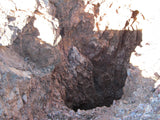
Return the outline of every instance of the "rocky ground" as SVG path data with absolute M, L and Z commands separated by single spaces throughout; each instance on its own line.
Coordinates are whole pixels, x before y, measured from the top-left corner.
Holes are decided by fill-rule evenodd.
M 160 8 L 157 0 L 149 1 L 128 0 L 121 2 L 117 0 L 35 0 L 22 1 L 14 0 L 7 0 L 5 1 L 0 1 L 0 92 L 0 119 L 4 120 L 8 119 L 13 120 L 87 120 L 160 120 L 160 57 L 159 53 L 160 39 L 159 31 L 160 21 Z

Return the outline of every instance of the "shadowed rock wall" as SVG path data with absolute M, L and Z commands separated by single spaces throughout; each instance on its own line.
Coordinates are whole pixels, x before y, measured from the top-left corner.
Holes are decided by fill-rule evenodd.
M 30 119 L 37 118 L 42 119 L 47 113 L 52 112 L 52 108 L 56 108 L 55 111 L 60 109 L 55 104 L 59 103 L 62 109 L 63 107 L 63 101 L 68 107 L 75 110 L 79 109 L 90 109 L 99 106 L 110 106 L 114 99 L 120 99 L 123 93 L 122 89 L 124 85 L 127 74 L 126 71 L 130 56 L 136 46 L 140 44 L 142 37 L 141 29 L 139 28 L 141 21 L 144 17 L 141 12 L 135 9 L 131 9 L 130 4 L 131 0 L 126 3 L 120 2 L 117 0 L 37 0 L 20 1 L 16 0 L 6 0 L 4 1 L 0 1 L 0 16 L 1 20 L 0 37 L 0 91 L 1 98 L 0 99 L 0 117 L 3 119 Z
M 56 7 L 57 14 L 56 15 L 60 22 L 60 26 L 61 30 L 60 33 L 62 37 L 62 40 L 59 45 L 61 49 L 62 55 L 62 63 L 56 67 L 53 73 L 53 80 L 57 81 L 58 85 L 57 85 L 63 99 L 68 107 L 77 110 L 78 108 L 83 109 L 89 109 L 93 108 L 97 106 L 104 106 L 102 105 L 110 106 L 114 99 L 120 99 L 123 93 L 122 89 L 125 84 L 125 82 L 127 75 L 126 69 L 129 62 L 130 55 L 134 50 L 137 45 L 139 45 L 142 39 L 142 30 L 134 30 L 132 24 L 130 24 L 131 30 L 109 30 L 106 26 L 106 29 L 102 31 L 96 26 L 99 31 L 94 31 L 95 23 L 95 17 L 100 13 L 98 13 L 100 5 L 99 3 L 95 4 L 92 3 L 94 10 L 94 14 L 87 13 L 84 11 L 89 2 L 85 6 L 83 1 L 66 1 L 61 3 L 56 1 L 52 1 Z M 126 28 L 126 23 L 128 20 L 123 21 L 124 25 L 123 28 Z M 132 14 L 135 12 L 133 11 L 130 16 L 129 21 L 133 18 Z

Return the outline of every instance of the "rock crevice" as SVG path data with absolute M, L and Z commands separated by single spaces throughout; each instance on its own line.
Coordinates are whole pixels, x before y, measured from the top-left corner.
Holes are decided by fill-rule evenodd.
M 0 32 L 0 82 L 2 82 L 0 94 L 2 95 L 2 99 L 0 99 L 0 108 L 2 105 L 2 111 L 0 111 L 0 116 L 5 119 L 10 119 L 13 115 L 16 119 L 23 117 L 27 119 L 32 119 L 39 115 L 40 120 L 42 114 L 43 118 L 47 113 L 51 112 L 53 108 L 60 109 L 54 104 L 58 103 L 61 104 L 61 108 L 65 103 L 66 110 L 70 108 L 76 111 L 81 108 L 85 110 L 94 108 L 98 106 L 110 106 L 114 100 L 120 99 L 123 93 L 123 89 L 127 75 L 127 69 L 130 57 L 136 46 L 138 46 L 142 39 L 142 32 L 139 28 L 139 18 L 142 18 L 141 12 L 133 13 L 139 10 L 130 10 L 130 3 L 119 3 L 118 0 L 113 1 L 97 0 L 36 0 L 25 2 L 26 1 L 20 2 L 16 0 L 7 0 L 5 1 L 0 1 L 0 17 L 2 18 Z M 9 85 L 11 89 L 6 89 Z M 22 113 L 21 117 L 17 116 Z M 11 7 L 4 7 L 8 5 Z M 9 96 L 9 101 L 7 96 Z
M 53 77 L 54 81 L 59 84 L 58 90 L 59 90 L 63 99 L 68 107 L 75 110 L 80 109 L 90 109 L 99 106 L 110 106 L 114 100 L 120 99 L 123 93 L 122 89 L 125 84 L 125 82 L 127 75 L 126 69 L 129 62 L 130 56 L 133 51 L 137 45 L 139 45 L 142 39 L 142 31 L 137 29 L 138 30 L 111 30 L 107 29 L 103 30 L 94 31 L 95 26 L 99 27 L 100 25 L 95 21 L 98 17 L 102 17 L 100 13 L 103 5 L 102 3 L 92 3 L 87 2 L 86 6 L 83 1 L 65 1 L 65 5 L 59 1 L 52 1 L 55 6 L 57 11 L 56 16 L 59 20 L 61 29 L 60 33 L 63 37 L 59 45 L 62 56 L 62 63 L 56 67 L 53 73 Z M 94 6 L 93 13 L 94 14 L 85 12 L 86 7 L 90 5 Z M 129 19 L 126 16 L 126 21 L 123 21 L 124 25 L 122 28 L 126 27 L 125 26 L 125 22 Z M 61 12 L 64 8 L 65 12 Z M 71 9 L 71 5 L 73 6 Z
M 130 56 L 136 46 L 140 44 L 141 40 L 141 31 L 110 31 L 106 31 L 106 33 L 114 32 L 114 34 L 119 34 L 119 37 L 114 38 L 114 37 L 109 40 L 105 39 L 105 32 L 101 38 L 105 40 L 99 40 L 95 39 L 90 41 L 88 45 L 82 47 L 88 52 L 88 56 L 81 53 L 76 46 L 71 47 L 67 55 L 68 55 L 64 62 L 60 65 L 58 67 L 53 73 L 53 79 L 58 81 L 60 87 L 58 88 L 67 106 L 75 110 L 80 109 L 90 109 L 99 106 L 110 106 L 114 100 L 120 99 L 123 94 L 123 89 L 127 75 L 127 71 L 126 71 Z M 107 47 L 107 40 L 111 45 L 112 43 L 114 48 Z M 134 36 L 136 37 L 129 37 Z

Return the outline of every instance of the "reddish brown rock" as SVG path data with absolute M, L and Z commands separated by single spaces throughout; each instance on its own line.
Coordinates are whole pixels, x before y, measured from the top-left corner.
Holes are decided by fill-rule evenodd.
M 17 16 L 8 16 L 8 24 L 3 23 L 2 25 L 8 25 L 8 27 L 1 30 L 5 39 L 9 34 L 9 38 L 14 37 L 7 44 L 4 39 L 2 46 L 4 46 L 13 43 L 8 49 L 17 54 L 21 59 L 15 66 L 17 70 L 21 64 L 20 69 L 16 74 L 15 69 L 9 70 L 9 75 L 5 77 L 7 69 L 2 70 L 6 67 L 9 69 L 14 60 L 8 61 L 3 60 L 2 52 L 0 50 L 0 58 L 2 55 L 2 64 L 0 72 L 3 73 L 0 77 L 2 82 L 8 80 L 5 85 L 0 86 L 3 90 L 0 94 L 10 95 L 11 102 L 8 107 L 6 109 L 2 104 L 6 105 L 10 102 L 5 99 L 0 101 L 0 105 L 4 108 L 0 112 L 1 118 L 6 119 L 57 119 L 69 119 L 71 116 L 78 119 L 75 113 L 71 109 L 75 110 L 80 109 L 91 109 L 100 106 L 110 106 L 114 100 L 120 99 L 123 93 L 122 87 L 123 89 L 127 75 L 127 68 L 131 52 L 133 52 L 136 46 L 139 45 L 142 39 L 142 32 L 139 27 L 138 17 L 144 17 L 137 13 L 133 15 L 134 10 L 130 10 L 130 3 L 119 3 L 118 0 L 113 1 L 93 0 L 39 0 L 39 3 L 36 0 L 30 15 L 26 10 L 27 14 L 22 21 L 17 19 L 20 13 L 23 14 L 25 10 L 20 12 Z M 15 80 L 10 86 L 16 90 L 11 89 L 7 94 L 3 91 L 11 84 L 8 84 Z M 25 19 L 25 22 L 21 25 L 20 30 L 15 23 L 23 22 Z M 15 26 L 9 26 L 13 29 L 8 28 L 10 22 Z M 26 79 L 21 75 L 23 72 L 27 77 Z M 2 16 L 5 22 L 6 17 Z M 5 49 L 1 47 L 0 49 L 6 51 Z M 6 10 L 0 10 L 1 13 Z M 14 75 L 18 77 L 9 77 Z M 9 56 L 9 60 L 13 57 L 14 53 L 11 58 Z M 5 33 L 6 28 L 8 32 Z M 17 96 L 15 95 L 17 91 Z
M 94 15 L 86 12 L 82 11 L 86 7 L 83 2 L 72 1 L 66 1 L 62 3 L 52 0 L 52 1 L 56 7 L 57 13 L 56 17 L 59 19 L 60 23 L 62 39 L 60 43 L 60 50 L 63 54 L 62 53 L 63 59 L 61 65 L 56 66 L 58 67 L 53 74 L 56 77 L 52 78 L 57 81 L 61 87 L 58 88 L 67 106 L 75 110 L 79 109 L 89 109 L 93 108 L 97 106 L 104 106 L 102 105 L 110 106 L 114 99 L 120 99 L 123 93 L 122 89 L 125 83 L 127 75 L 126 71 L 129 60 L 131 54 L 134 50 L 137 45 L 139 45 L 142 39 L 142 30 L 132 30 L 134 31 L 126 30 L 107 30 L 94 32 Z M 79 11 L 79 13 L 75 15 L 75 11 Z M 64 8 L 66 12 L 61 12 Z M 71 3 L 73 7 L 71 10 Z

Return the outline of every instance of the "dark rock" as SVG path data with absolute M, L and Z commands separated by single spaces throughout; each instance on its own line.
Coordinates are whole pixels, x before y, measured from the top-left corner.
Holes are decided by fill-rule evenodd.
M 93 32 L 94 26 L 94 16 L 81 10 L 85 8 L 84 3 L 79 1 L 66 1 L 63 3 L 58 3 L 61 1 L 56 1 L 52 0 L 56 7 L 57 13 L 57 17 L 60 21 L 62 29 L 60 33 L 64 36 L 62 41 L 60 43 L 60 50 L 62 54 L 63 58 L 62 62 L 53 73 L 54 78 L 53 79 L 59 83 L 58 89 L 61 93 L 63 99 L 68 107 L 75 110 L 80 109 L 90 109 L 99 106 L 110 106 L 114 100 L 120 99 L 123 93 L 122 89 L 125 84 L 127 73 L 126 69 L 130 58 L 131 52 L 133 52 L 136 46 L 139 45 L 142 39 L 142 31 L 140 30 L 128 31 L 130 30 L 108 30 Z M 71 5 L 73 6 L 71 9 Z
M 58 46 L 53 46 L 44 42 L 40 39 L 38 38 L 39 34 L 39 30 L 33 26 L 33 25 L 35 18 L 33 17 L 29 23 L 24 27 L 21 34 L 19 34 L 19 37 L 14 41 L 13 46 L 16 52 L 18 52 L 18 53 L 26 58 L 30 59 L 30 61 L 33 61 L 37 66 L 41 68 L 46 67 L 53 65 L 55 65 L 59 63 L 60 59 L 60 53 L 58 51 Z
M 148 92 L 142 91 L 142 87 L 138 86 L 140 82 L 136 83 L 137 87 L 138 88 L 129 90 L 130 84 L 128 84 L 126 90 L 128 94 L 132 93 L 139 97 L 134 97 L 127 101 L 119 105 L 117 115 L 111 111 L 117 104 L 114 100 L 119 100 L 122 96 L 127 74 L 127 69 L 131 54 L 140 43 L 142 39 L 142 31 L 138 27 L 141 22 L 138 21 L 139 17 L 144 17 L 139 10 L 130 10 L 131 5 L 128 3 L 122 3 L 117 1 L 93 0 L 30 0 L 34 3 L 30 6 L 23 6 L 22 2 L 19 3 L 9 0 L 5 2 L 14 6 L 8 9 L 4 7 L 0 11 L 3 24 L 2 25 L 1 33 L 0 64 L 0 88 L 1 86 L 0 94 L 2 98 L 0 101 L 0 108 L 2 105 L 2 110 L 0 110 L 0 118 L 5 119 L 85 119 L 93 119 L 99 116 L 102 112 L 110 114 L 111 112 L 111 119 L 115 117 L 115 116 L 128 119 L 140 118 L 142 113 L 138 114 L 134 111 L 128 114 L 128 106 L 132 108 L 131 104 L 136 104 L 137 100 L 143 96 L 149 97 L 143 94 Z M 106 106 L 111 108 L 102 107 L 101 110 L 97 108 L 99 112 L 97 116 L 93 109 L 93 114 L 87 114 L 88 110 L 99 106 Z M 159 101 L 153 98 L 153 105 L 156 107 Z M 154 106 L 144 107 L 141 108 L 148 108 L 147 114 Z M 3 47 L 11 44 L 13 45 L 8 47 L 9 51 Z M 125 110 L 123 107 L 125 104 L 128 105 Z M 134 74 L 131 74 L 130 78 L 134 78 Z M 159 92 L 158 88 L 153 94 Z M 134 85 L 136 80 L 132 80 Z M 72 110 L 79 111 L 76 113 Z M 126 113 L 130 116 L 125 116 Z M 16 58 L 22 58 L 19 60 Z M 114 103 L 112 107 L 110 106 Z

